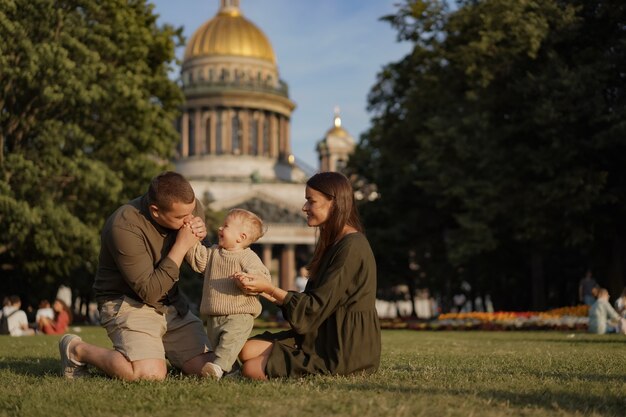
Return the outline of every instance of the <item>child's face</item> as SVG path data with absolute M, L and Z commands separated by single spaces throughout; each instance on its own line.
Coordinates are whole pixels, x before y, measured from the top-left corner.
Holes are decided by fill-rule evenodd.
M 244 248 L 246 243 L 245 240 L 245 232 L 243 220 L 236 216 L 227 216 L 224 221 L 223 225 L 218 230 L 218 235 L 219 239 L 218 242 L 219 246 L 227 250 L 236 250 Z

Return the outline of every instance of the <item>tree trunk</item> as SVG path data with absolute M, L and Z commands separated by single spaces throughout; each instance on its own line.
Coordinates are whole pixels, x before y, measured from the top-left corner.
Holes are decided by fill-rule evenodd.
M 545 290 L 545 284 L 543 262 L 543 257 L 538 251 L 532 251 L 530 260 L 531 278 L 531 295 L 532 311 L 540 311 L 544 310 L 546 305 Z
M 607 288 L 610 294 L 612 300 L 617 298 L 622 292 L 625 286 L 624 277 L 624 257 L 626 254 L 626 243 L 623 235 L 617 232 L 613 238 L 609 263 L 607 281 Z

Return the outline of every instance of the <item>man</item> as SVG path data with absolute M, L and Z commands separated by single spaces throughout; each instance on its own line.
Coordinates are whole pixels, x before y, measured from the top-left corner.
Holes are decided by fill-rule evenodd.
M 588 331 L 595 334 L 618 333 L 626 333 L 626 319 L 620 316 L 609 303 L 609 291 L 603 288 L 599 288 L 597 292 L 597 300 L 591 307 L 589 311 L 589 316 Z
M 585 304 L 591 306 L 595 303 L 596 299 L 596 293 L 598 288 L 598 284 L 593 277 L 593 274 L 591 270 L 587 270 L 585 276 L 580 280 L 579 285 L 579 300 Z
M 201 205 L 196 199 L 192 187 L 184 177 L 174 172 L 164 172 L 153 179 L 146 194 L 122 206 L 109 217 L 102 230 L 99 263 L 93 287 L 100 312 L 100 320 L 113 344 L 113 350 L 85 343 L 76 335 L 65 335 L 59 343 L 63 375 L 70 379 L 86 375 L 86 364 L 93 365 L 112 377 L 130 381 L 144 379 L 163 380 L 167 373 L 166 359 L 187 374 L 203 375 L 202 367 L 213 358 L 202 322 L 190 312 L 188 302 L 180 292 L 178 286 L 180 267 L 187 251 L 207 235 Z M 194 233 L 178 234 L 181 227 L 190 227 Z
M 2 309 L 0 317 L 6 317 L 8 328 L 8 334 L 12 336 L 25 336 L 34 335 L 34 330 L 30 328 L 26 313 L 21 308 L 21 298 L 16 295 L 11 295 L 8 299 L 7 304 Z

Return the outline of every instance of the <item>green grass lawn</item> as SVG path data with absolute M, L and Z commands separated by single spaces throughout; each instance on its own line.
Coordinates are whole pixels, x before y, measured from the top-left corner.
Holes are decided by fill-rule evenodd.
M 383 354 L 380 372 L 368 377 L 313 377 L 291 380 L 276 380 L 265 383 L 229 378 L 218 382 L 171 374 L 165 382 L 127 383 L 110 379 L 97 372 L 89 378 L 69 382 L 59 376 L 58 337 L 42 336 L 18 338 L 0 336 L 0 416 L 218 416 L 324 416 L 331 415 L 354 416 L 539 416 L 626 415 L 626 337 L 619 335 L 599 336 L 554 332 L 427 332 L 400 330 L 383 331 Z M 111 346 L 103 329 L 85 326 L 80 334 L 86 341 L 104 346 Z

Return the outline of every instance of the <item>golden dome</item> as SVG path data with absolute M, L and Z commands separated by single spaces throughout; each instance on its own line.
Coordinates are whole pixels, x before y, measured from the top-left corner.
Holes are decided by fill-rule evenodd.
M 326 136 L 327 137 L 332 135 L 333 136 L 344 138 L 350 137 L 349 133 L 341 126 L 341 119 L 339 115 L 339 107 L 335 107 L 335 113 L 333 123 L 333 127 L 327 131 Z
M 341 127 L 332 127 L 326 134 L 326 136 L 331 136 L 344 137 L 348 137 L 350 136 L 348 132 L 344 129 Z
M 222 5 L 216 16 L 202 25 L 193 35 L 187 45 L 184 56 L 184 60 L 202 56 L 220 55 L 250 57 L 268 61 L 276 65 L 276 58 L 270 42 L 263 32 L 254 24 L 241 15 L 237 1 L 222 0 Z

